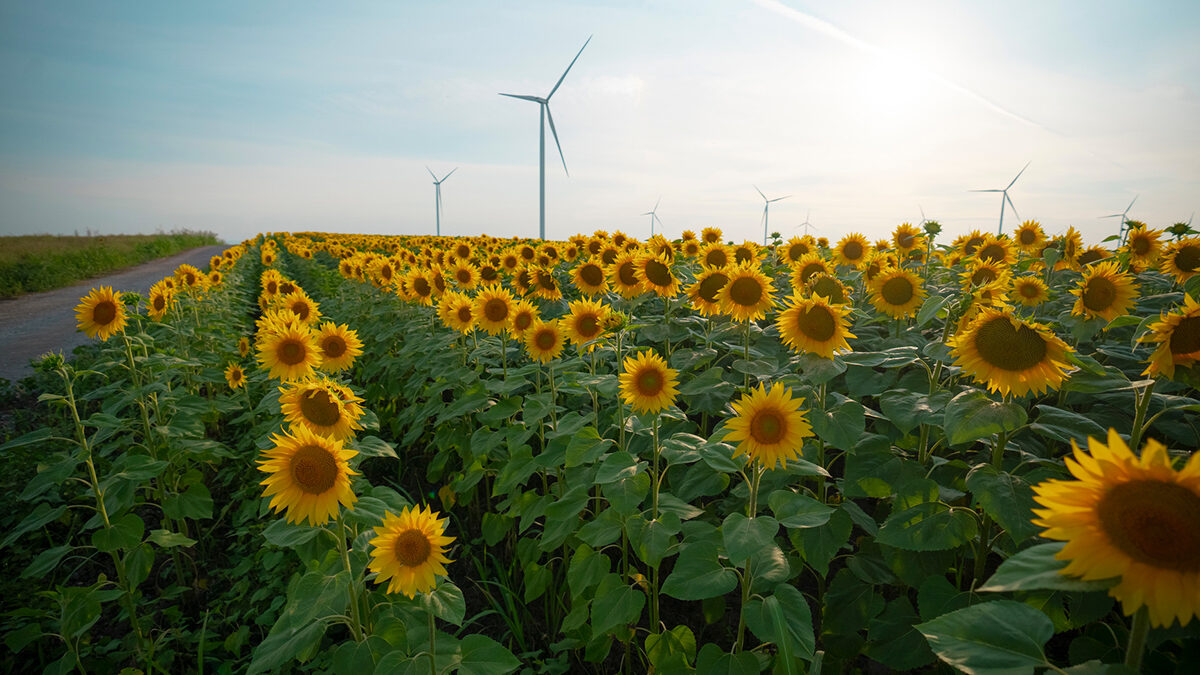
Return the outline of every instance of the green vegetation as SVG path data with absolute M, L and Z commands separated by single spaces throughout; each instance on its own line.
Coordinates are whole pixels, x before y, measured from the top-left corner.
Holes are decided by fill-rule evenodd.
M 191 248 L 221 243 L 213 233 L 181 230 L 165 234 L 143 235 L 66 236 L 46 235 L 6 236 L 0 239 L 0 298 L 11 298 L 25 293 L 51 290 L 129 266 L 172 255 Z

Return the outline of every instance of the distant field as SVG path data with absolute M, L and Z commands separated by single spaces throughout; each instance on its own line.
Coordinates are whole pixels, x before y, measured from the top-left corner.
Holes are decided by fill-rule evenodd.
M 213 233 L 183 231 L 166 234 L 142 235 L 69 236 L 42 235 L 0 236 L 0 299 L 27 293 L 54 289 L 116 270 L 174 254 L 191 248 L 221 243 Z

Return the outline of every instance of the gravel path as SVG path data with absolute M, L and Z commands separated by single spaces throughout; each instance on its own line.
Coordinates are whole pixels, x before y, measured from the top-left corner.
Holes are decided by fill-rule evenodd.
M 210 258 L 221 253 L 227 246 L 217 245 L 197 248 L 65 288 L 25 295 L 12 299 L 0 300 L 0 377 L 15 382 L 34 373 L 28 362 L 48 351 L 61 351 L 68 355 L 78 346 L 91 341 L 86 335 L 76 329 L 75 308 L 93 287 L 110 286 L 117 292 L 136 292 L 146 295 L 152 284 L 173 273 L 180 264 L 189 263 L 203 270 L 207 268 Z

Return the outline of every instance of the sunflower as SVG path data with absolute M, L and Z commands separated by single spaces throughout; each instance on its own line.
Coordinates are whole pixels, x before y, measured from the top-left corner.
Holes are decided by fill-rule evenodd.
M 644 244 L 641 248 L 643 252 L 665 261 L 668 265 L 674 262 L 675 252 L 674 245 L 662 235 L 660 234 L 654 236 Z
M 202 290 L 207 282 L 207 277 L 199 269 L 192 265 L 188 264 L 182 264 L 176 268 L 174 274 L 181 286 L 187 290 Z
M 976 259 L 987 262 L 1006 268 L 1016 262 L 1016 257 L 1011 240 L 990 234 L 975 252 Z
M 866 237 L 858 233 L 851 233 L 846 235 L 838 242 L 835 253 L 835 264 L 853 267 L 860 267 L 871 251 L 870 244 Z
M 635 297 L 642 292 L 641 283 L 637 270 L 637 254 L 625 252 L 618 255 L 608 269 L 608 277 L 611 285 L 621 296 L 628 299 Z
M 693 237 L 694 238 L 687 239 L 683 239 L 680 246 L 680 251 L 683 256 L 690 259 L 695 258 L 698 256 L 702 246 L 701 242 Z
M 604 333 L 604 325 L 610 311 L 609 307 L 597 301 L 585 299 L 569 303 L 570 313 L 560 320 L 563 325 L 568 339 L 582 349 L 584 344 L 597 339 Z M 585 350 L 589 352 L 596 346 L 591 344 Z
M 829 274 L 821 273 L 811 276 L 803 290 L 803 295 L 810 296 L 823 296 L 830 304 L 841 305 L 849 303 L 849 295 L 845 286 L 837 277 Z
M 1079 266 L 1085 266 L 1109 258 L 1113 253 L 1106 248 L 1099 245 L 1093 245 L 1083 250 L 1076 261 Z
M 871 302 L 880 311 L 896 319 L 904 318 L 915 315 L 926 295 L 921 278 L 914 273 L 897 268 L 889 268 L 880 272 L 871 282 L 872 289 Z
M 307 324 L 314 325 L 320 320 L 319 304 L 314 301 L 302 290 L 298 290 L 284 297 L 279 302 L 280 306 L 289 309 L 298 317 L 300 321 Z
M 258 360 L 262 366 L 269 370 L 269 376 L 287 381 L 304 379 L 312 375 L 322 362 L 321 351 L 316 339 L 307 325 L 300 323 L 273 323 L 264 328 L 265 333 L 258 345 Z
M 1061 238 L 1062 248 L 1062 260 L 1056 265 L 1056 269 L 1078 269 L 1079 265 L 1078 259 L 1083 248 L 1082 236 L 1072 225 Z
M 418 267 L 412 267 L 405 276 L 403 288 L 408 296 L 412 301 L 424 306 L 431 306 L 434 300 L 435 290 L 425 270 Z
M 479 326 L 490 335 L 497 335 L 508 329 L 512 318 L 514 298 L 510 292 L 497 284 L 490 284 L 482 288 L 476 295 L 474 299 L 476 320 Z
M 271 474 L 259 484 L 266 486 L 263 497 L 271 497 L 270 505 L 276 512 L 286 509 L 288 523 L 297 523 L 306 520 L 313 526 L 321 526 L 337 514 L 339 503 L 351 509 L 357 500 L 350 485 L 350 476 L 358 474 L 348 466 L 348 460 L 359 453 L 343 446 L 342 442 L 315 434 L 303 426 L 295 426 L 283 435 L 273 434 L 270 439 L 275 446 L 264 452 L 265 459 L 259 460 L 259 470 Z
M 662 254 L 644 250 L 636 259 L 635 265 L 638 277 L 641 279 L 643 292 L 652 293 L 665 298 L 675 297 L 679 291 L 679 284 L 678 280 L 671 271 L 671 260 Z
M 524 335 L 525 346 L 531 358 L 546 363 L 560 355 L 564 346 L 564 336 L 557 319 L 547 322 L 539 321 L 532 325 Z
M 1034 486 L 1035 501 L 1045 508 L 1035 509 L 1033 523 L 1047 529 L 1040 536 L 1067 542 L 1055 558 L 1070 561 L 1060 572 L 1087 580 L 1121 578 L 1107 593 L 1121 602 L 1124 613 L 1129 616 L 1145 604 L 1152 626 L 1169 627 L 1176 619 L 1185 627 L 1200 611 L 1200 487 L 1200 453 L 1193 452 L 1183 468 L 1177 471 L 1164 445 L 1151 439 L 1143 446 L 1140 458 L 1136 458 L 1117 432 L 1110 427 L 1106 443 L 1089 436 L 1087 453 L 1072 442 L 1074 454 L 1064 460 L 1075 480 L 1050 480 Z
M 351 368 L 356 358 L 363 354 L 362 343 L 355 330 L 349 329 L 347 324 L 336 324 L 332 322 L 324 322 L 316 333 L 316 339 L 322 355 L 321 369 L 330 373 L 339 372 Z
M 736 321 L 745 321 L 756 320 L 765 316 L 766 311 L 773 307 L 774 303 L 772 296 L 773 288 L 771 281 L 756 264 L 740 264 L 727 270 L 728 281 L 720 290 L 720 300 L 722 313 L 729 315 Z
M 1137 270 L 1144 270 L 1153 264 L 1161 254 L 1162 248 L 1159 238 L 1162 232 L 1158 230 L 1153 230 L 1144 226 L 1139 228 L 1131 228 L 1128 233 L 1128 237 L 1123 250 L 1127 253 L 1130 267 Z
M 451 275 L 455 283 L 459 288 L 468 289 L 474 288 L 478 281 L 479 274 L 476 266 L 466 260 L 459 260 L 454 266 L 452 270 Z
M 1010 274 L 1009 268 L 1005 265 L 995 263 L 977 258 L 968 259 L 966 270 L 960 274 L 964 291 L 974 286 L 980 286 L 999 281 L 1007 282 Z
M 286 421 L 294 425 L 302 426 L 316 434 L 342 441 L 351 439 L 356 431 L 363 428 L 358 422 L 364 411 L 360 405 L 362 401 L 349 390 L 334 389 L 335 382 L 325 379 L 313 379 L 280 388 L 279 402 Z
M 721 228 L 717 227 L 707 227 L 700 231 L 700 240 L 707 244 L 715 244 L 721 242 Z
M 435 589 L 437 576 L 448 575 L 444 565 L 453 562 L 446 557 L 446 548 L 455 538 L 444 536 L 447 519 L 442 519 L 427 506 L 422 509 L 412 506 L 404 508 L 398 516 L 389 511 L 385 512 L 382 525 L 374 528 L 376 535 L 371 541 L 373 547 L 368 569 L 376 574 L 375 583 L 388 582 L 386 593 L 402 593 L 411 599 L 418 593 L 426 593 Z
M 218 286 L 222 283 L 223 279 L 222 273 L 218 270 L 213 269 L 209 272 L 207 276 L 207 281 L 209 286 Z
M 798 353 L 810 352 L 830 360 L 838 350 L 851 350 L 846 339 L 857 337 L 849 332 L 846 318 L 850 311 L 849 307 L 835 306 L 822 296 L 805 297 L 794 295 L 789 306 L 778 314 L 776 324 L 784 343 Z
M 756 243 L 746 240 L 741 244 L 733 248 L 733 264 L 757 264 L 765 254 L 765 251 Z
M 577 265 L 572 276 L 572 283 L 583 295 L 592 296 L 607 292 L 608 285 L 603 264 L 598 259 L 593 257 Z
M 1173 275 L 1177 283 L 1182 284 L 1192 276 L 1200 271 L 1200 237 L 1189 237 L 1173 242 L 1162 255 L 1160 263 L 1160 270 L 1165 274 Z
M 815 242 L 811 236 L 807 235 L 803 237 L 793 236 L 782 246 L 782 259 L 789 264 L 793 264 L 797 262 L 804 256 L 815 251 L 816 247 Z
M 672 404 L 678 392 L 677 388 L 678 383 L 676 370 L 668 368 L 666 362 L 650 350 L 645 350 L 634 356 L 626 357 L 623 371 L 619 378 L 621 399 L 632 407 L 635 412 L 657 413 Z
M 895 244 L 897 251 L 903 254 L 911 250 L 923 247 L 925 240 L 921 229 L 915 227 L 906 222 L 899 225 L 893 233 L 892 240 Z
M 471 297 L 455 291 L 450 291 L 442 296 L 438 309 L 440 318 L 446 326 L 463 334 L 468 334 L 474 329 L 476 321 L 475 304 Z
M 737 415 L 726 423 L 726 440 L 739 441 L 733 456 L 746 455 L 752 460 L 759 460 L 765 467 L 773 469 L 779 464 L 786 469 L 786 460 L 798 458 L 805 438 L 813 435 L 811 427 L 800 408 L 805 399 L 792 398 L 791 390 L 776 382 L 769 391 L 761 384 L 732 405 Z
M 834 271 L 829 264 L 819 253 L 814 252 L 802 256 L 800 260 L 791 265 L 791 273 L 790 277 L 793 291 L 804 288 L 813 275 L 824 274 L 834 275 Z
M 1149 330 L 1139 341 L 1159 344 L 1148 361 L 1148 366 L 1143 374 L 1153 376 L 1164 374 L 1169 378 L 1174 378 L 1176 366 L 1190 367 L 1200 359 L 1200 302 L 1188 295 L 1184 295 L 1185 305 L 1179 311 L 1162 315 L 1159 321 L 1151 325 Z
M 113 292 L 112 287 L 92 288 L 88 295 L 84 296 L 76 307 L 76 316 L 79 329 L 86 333 L 89 338 L 99 338 L 103 341 L 116 334 L 124 331 L 126 323 L 126 313 L 119 294 Z
M 161 281 L 156 283 L 151 287 L 147 300 L 147 312 L 149 317 L 155 321 L 161 321 L 173 304 L 175 300 L 174 291 Z
M 525 335 L 534 324 L 540 322 L 540 315 L 538 310 L 533 304 L 526 300 L 522 299 L 514 302 L 511 309 L 511 322 L 508 328 L 513 337 L 522 341 Z
M 228 385 L 232 389 L 236 389 L 244 386 L 245 382 L 245 377 L 244 372 L 241 366 L 234 362 L 229 362 L 224 372 L 224 375 Z
M 700 314 L 704 316 L 714 316 L 720 313 L 720 292 L 728 282 L 728 277 L 723 269 L 709 267 L 696 276 L 696 281 L 686 290 L 692 307 Z
M 704 245 L 699 254 L 701 265 L 707 268 L 714 269 L 722 269 L 730 265 L 732 258 L 732 254 L 728 247 L 719 242 L 715 242 Z
M 251 348 L 249 337 L 243 336 L 238 338 L 237 347 L 238 351 L 241 357 L 245 358 L 250 354 Z
M 1061 386 L 1068 368 L 1067 354 L 1073 350 L 1043 325 L 1022 320 L 1001 309 L 989 308 L 982 310 L 966 329 L 947 342 L 958 365 L 978 382 L 985 383 L 989 391 L 1022 396 L 1032 391 L 1041 394 L 1048 388 L 1057 389 Z
M 1046 283 L 1038 276 L 1027 275 L 1016 278 L 1013 282 L 1013 295 L 1017 301 L 1026 306 L 1036 306 L 1046 301 L 1049 297 L 1049 289 Z
M 1071 313 L 1091 319 L 1098 317 L 1110 321 L 1121 315 L 1126 314 L 1133 304 L 1137 295 L 1137 285 L 1131 275 L 1120 271 L 1116 260 L 1096 264 L 1086 269 L 1078 287 L 1070 292 L 1078 297 Z
M 1039 253 L 1044 246 L 1046 241 L 1045 234 L 1040 224 L 1034 220 L 1026 220 L 1017 229 L 1014 233 L 1013 239 L 1016 246 L 1023 252 L 1030 254 Z

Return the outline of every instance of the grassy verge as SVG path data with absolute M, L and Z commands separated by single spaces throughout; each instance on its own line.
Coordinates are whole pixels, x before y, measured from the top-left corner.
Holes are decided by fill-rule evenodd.
M 213 233 L 182 230 L 164 234 L 142 235 L 74 236 L 37 235 L 0 237 L 0 298 L 8 298 L 27 293 L 54 289 L 119 269 L 167 256 L 195 247 L 221 243 Z

